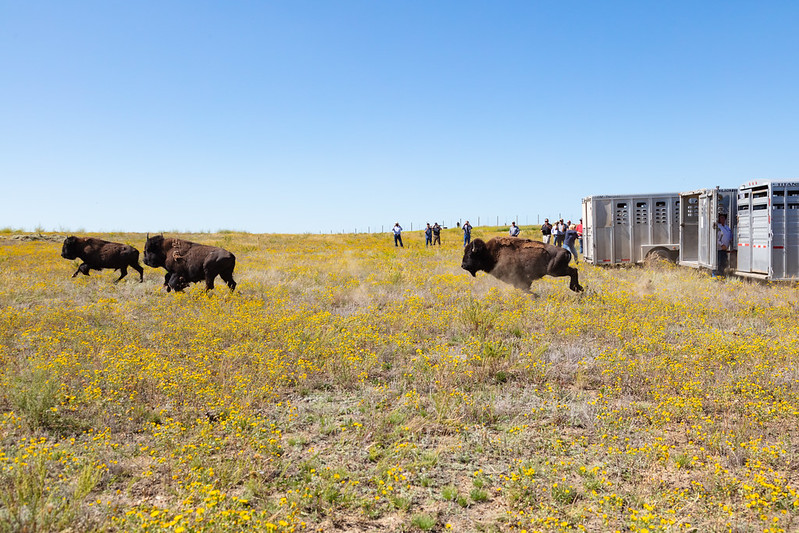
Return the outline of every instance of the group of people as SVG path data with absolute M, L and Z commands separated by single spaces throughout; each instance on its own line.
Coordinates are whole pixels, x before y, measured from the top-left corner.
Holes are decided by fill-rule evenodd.
M 442 228 L 436 221 L 432 226 L 428 222 L 424 231 L 425 237 L 425 246 L 429 246 L 438 244 L 440 247 L 441 243 L 440 236 Z M 402 228 L 398 222 L 396 222 L 392 229 L 395 247 L 404 247 L 401 236 Z M 467 244 L 467 236 L 470 243 L 471 238 L 471 227 L 468 221 L 463 225 L 464 233 L 464 244 Z
M 443 228 L 436 221 L 433 225 L 427 223 L 424 231 L 425 239 L 425 247 L 430 246 L 441 245 L 441 240 L 440 235 Z M 471 241 L 471 233 L 472 227 L 468 220 L 461 226 L 463 233 L 463 242 L 464 246 L 468 245 Z M 403 247 L 403 244 L 401 236 L 402 228 L 398 222 L 396 222 L 392 230 L 393 231 L 395 247 Z
M 562 219 L 551 225 L 547 217 L 541 228 L 544 243 L 566 248 L 570 250 L 576 262 L 578 257 L 575 245 L 579 241 L 580 253 L 583 253 L 583 243 L 582 232 L 583 228 L 582 219 L 576 225 Z M 427 223 L 424 231 L 425 237 L 425 246 L 441 245 L 440 235 L 442 227 L 436 221 L 433 225 Z M 472 227 L 468 220 L 461 226 L 463 233 L 463 246 L 468 245 L 471 241 Z M 403 247 L 401 234 L 402 228 L 397 221 L 392 229 L 395 247 Z M 509 230 L 509 236 L 518 237 L 521 232 L 520 227 L 512 220 Z
M 578 262 L 578 256 L 575 244 L 579 243 L 580 253 L 583 253 L 583 224 L 581 218 L 577 224 L 573 224 L 571 220 L 565 222 L 562 218 L 553 224 L 550 223 L 548 218 L 546 218 L 541 228 L 544 243 L 567 248 L 572 254 L 576 262 Z
M 562 218 L 553 224 L 546 217 L 541 229 L 544 243 L 566 248 L 571 252 L 575 262 L 579 262 L 575 243 L 579 243 L 579 251 L 583 254 L 583 222 L 581 218 L 577 224 L 572 224 L 571 219 L 565 222 Z M 717 220 L 717 270 L 713 272 L 714 276 L 723 275 L 728 265 L 729 250 L 732 238 L 732 233 L 727 223 L 727 213 L 719 213 Z M 425 246 L 441 245 L 440 235 L 442 227 L 436 222 L 432 225 L 427 222 L 425 230 Z M 472 227 L 468 220 L 462 226 L 464 247 L 471 242 Z M 395 246 L 404 247 L 401 236 L 402 228 L 398 221 L 393 228 Z M 520 236 L 520 227 L 513 221 L 509 229 L 509 236 L 516 237 Z

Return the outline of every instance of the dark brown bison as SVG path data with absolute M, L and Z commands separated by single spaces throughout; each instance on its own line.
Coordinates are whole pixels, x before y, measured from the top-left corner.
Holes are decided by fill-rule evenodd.
M 483 270 L 497 278 L 528 293 L 532 282 L 546 275 L 557 277 L 570 276 L 570 289 L 576 292 L 581 292 L 584 288 L 578 284 L 578 269 L 569 266 L 572 255 L 568 250 L 533 240 L 508 237 L 496 237 L 486 242 L 478 238 L 466 246 L 461 266 L 475 277 L 477 271 Z
M 164 284 L 168 292 L 173 289 L 180 291 L 190 283 L 205 280 L 206 284 L 206 290 L 214 289 L 214 280 L 218 274 L 227 284 L 232 292 L 237 285 L 233 278 L 233 273 L 235 265 L 235 255 L 219 247 L 210 246 L 172 238 L 166 238 L 162 235 L 147 238 L 144 251 L 144 263 L 152 268 L 164 267 L 167 271 Z
M 72 276 L 74 278 L 80 272 L 88 276 L 90 270 L 115 269 L 120 270 L 120 276 L 115 282 L 119 281 L 127 275 L 127 267 L 131 267 L 140 274 L 140 282 L 143 281 L 143 269 L 139 263 L 139 250 L 127 244 L 112 242 L 94 238 L 81 238 L 73 236 L 68 236 L 63 243 L 61 256 L 70 260 L 79 259 L 83 261 Z

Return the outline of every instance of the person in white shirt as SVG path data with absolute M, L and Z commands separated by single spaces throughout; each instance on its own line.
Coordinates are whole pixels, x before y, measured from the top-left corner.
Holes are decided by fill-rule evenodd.
M 398 221 L 394 226 L 392 230 L 394 235 L 394 238 L 395 246 L 404 247 L 403 244 L 401 236 L 402 228 L 399 224 Z
M 509 235 L 513 237 L 518 237 L 519 233 L 520 233 L 520 229 L 516 224 L 515 222 L 512 222 L 510 227 L 509 230 Z

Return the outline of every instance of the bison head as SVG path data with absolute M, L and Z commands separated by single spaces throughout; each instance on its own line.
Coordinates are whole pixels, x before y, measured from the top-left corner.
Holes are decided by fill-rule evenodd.
M 164 239 L 163 235 L 152 236 L 147 238 L 144 249 L 144 256 L 143 260 L 146 265 L 154 268 L 165 267 L 166 259 L 166 253 L 164 249 Z
M 473 241 L 465 247 L 461 267 L 469 272 L 475 277 L 478 270 L 490 271 L 493 266 L 493 261 L 485 242 L 478 238 Z
M 61 253 L 62 257 L 66 259 L 73 260 L 77 258 L 80 251 L 78 238 L 74 236 L 68 236 L 65 240 L 63 244 Z

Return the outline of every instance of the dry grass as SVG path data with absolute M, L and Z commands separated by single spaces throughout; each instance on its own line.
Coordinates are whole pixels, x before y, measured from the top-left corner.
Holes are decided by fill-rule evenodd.
M 146 268 L 142 285 L 132 278 L 115 285 L 110 271 L 70 279 L 75 265 L 61 258 L 59 241 L 0 238 L 0 495 L 0 530 L 293 531 L 442 531 L 788 531 L 796 529 L 799 390 L 796 288 L 730 280 L 718 282 L 699 272 L 660 264 L 644 269 L 601 269 L 579 264 L 583 294 L 570 292 L 567 278 L 540 280 L 528 296 L 481 273 L 476 280 L 460 269 L 460 234 L 447 230 L 441 248 L 425 249 L 420 233 L 405 233 L 405 249 L 394 248 L 390 235 L 283 236 L 230 233 L 181 236 L 228 249 L 237 255 L 237 293 L 194 286 L 181 295 L 162 291 L 163 272 Z M 100 235 L 142 248 L 143 235 Z M 493 236 L 479 228 L 474 236 Z

